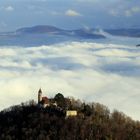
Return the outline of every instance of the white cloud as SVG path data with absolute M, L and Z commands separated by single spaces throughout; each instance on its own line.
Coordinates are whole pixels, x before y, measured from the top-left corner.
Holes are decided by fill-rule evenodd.
M 89 101 L 99 102 L 106 105 L 112 109 L 116 108 L 121 111 L 122 111 L 136 119 L 140 119 L 140 114 L 138 109 L 139 103 L 137 100 L 140 99 L 140 89 L 137 87 L 140 87 L 140 70 L 140 49 L 132 47 L 121 45 L 105 44 L 101 44 L 85 42 L 71 42 L 49 46 L 44 46 L 27 48 L 17 47 L 11 48 L 13 47 L 5 48 L 7 47 L 0 48 L 0 85 L 1 89 L 0 94 L 1 95 L 0 102 L 0 109 L 29 100 L 29 99 L 33 99 L 37 100 L 37 90 L 42 86 L 43 91 L 46 96 L 54 96 L 56 93 L 61 92 L 66 96 L 73 96 L 84 100 Z
M 91 3 L 95 3 L 99 1 L 100 0 L 77 0 L 75 1 L 82 2 Z
M 131 11 L 135 13 L 140 12 L 140 7 L 133 7 L 132 6 Z
M 118 16 L 119 14 L 119 12 L 117 10 L 111 9 L 109 12 L 110 15 L 114 16 Z
M 74 10 L 70 9 L 66 11 L 65 14 L 65 15 L 70 16 L 81 16 L 81 14 Z
M 49 0 L 37 0 L 35 1 L 43 2 L 47 2 Z
M 14 9 L 14 7 L 12 6 L 7 6 L 6 8 L 5 6 L 5 11 L 13 11 Z
M 125 16 L 129 17 L 133 15 L 132 11 L 131 10 L 127 10 L 124 12 Z
M 66 11 L 65 12 L 65 13 L 60 12 L 56 11 L 51 11 L 50 14 L 55 16 L 62 15 L 70 16 L 70 17 L 83 16 L 81 14 L 74 10 L 70 9 Z
M 111 9 L 109 10 L 109 14 L 113 16 L 123 16 L 130 17 L 134 15 L 135 14 L 139 13 L 140 11 L 140 7 L 135 6 L 130 8 L 127 8 L 123 6 L 118 6 L 120 7 L 117 7 L 113 9 Z
M 135 14 L 140 12 L 140 7 L 133 7 L 124 11 L 125 16 L 129 17 Z

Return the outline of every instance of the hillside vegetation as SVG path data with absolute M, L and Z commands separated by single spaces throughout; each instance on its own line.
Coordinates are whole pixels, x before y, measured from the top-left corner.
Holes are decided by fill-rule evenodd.
M 69 98 L 65 98 L 65 100 L 59 99 L 57 104 L 62 106 L 60 107 L 51 106 L 44 108 L 38 106 L 34 101 L 30 101 L 26 103 L 22 103 L 21 105 L 13 106 L 0 112 L 0 140 L 140 140 L 140 122 L 132 120 L 132 119 L 121 112 L 115 111 L 111 113 L 107 107 L 98 103 L 93 103 L 87 104 L 80 101 L 81 100 L 72 99 L 70 105 L 67 105 L 66 101 Z M 65 117 L 66 110 L 77 110 L 79 114 L 75 117 Z

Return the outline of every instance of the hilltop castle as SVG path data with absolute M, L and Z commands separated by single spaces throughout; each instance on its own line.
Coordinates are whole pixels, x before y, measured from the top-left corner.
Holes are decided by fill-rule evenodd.
M 56 100 L 51 98 L 50 100 L 48 97 L 44 96 L 42 96 L 42 92 L 41 87 L 38 92 L 38 105 L 41 107 L 45 107 L 43 108 L 50 106 L 55 106 L 56 108 L 61 110 L 62 111 L 63 110 L 62 107 L 59 102 L 56 102 L 58 100 L 54 101 Z M 69 110 L 68 108 L 64 111 L 66 111 L 66 117 L 75 116 L 77 116 L 77 110 Z M 72 104 L 71 103 L 70 99 L 64 98 L 62 94 L 58 93 L 57 96 L 62 97 L 61 99 L 63 98 L 65 100 L 60 100 L 63 102 L 63 105 L 66 105 L 66 103 L 68 107 L 68 104 Z M 58 103 L 58 105 L 56 104 Z
M 38 92 L 38 105 L 40 105 L 44 107 L 46 107 L 52 105 L 57 106 L 57 103 L 52 99 L 50 99 L 46 96 L 42 96 L 42 92 L 41 87 Z

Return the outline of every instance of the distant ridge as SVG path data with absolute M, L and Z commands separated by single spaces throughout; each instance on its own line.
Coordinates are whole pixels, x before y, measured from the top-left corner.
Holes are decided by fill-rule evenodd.
M 86 29 L 84 28 L 72 30 L 66 30 L 58 28 L 54 26 L 48 25 L 39 25 L 31 27 L 27 27 L 21 28 L 16 30 L 17 33 L 52 33 L 62 35 L 68 35 L 73 36 L 75 35 L 80 36 L 87 37 L 87 36 L 91 38 L 93 37 L 94 38 L 105 38 L 105 36 L 99 32 L 100 30 L 101 29 L 92 28 Z M 140 29 L 138 28 L 139 29 L 133 28 L 120 28 L 116 29 L 103 29 L 103 31 L 108 33 L 112 35 L 118 36 L 135 37 L 140 37 Z
M 63 35 L 71 37 L 80 37 L 85 38 L 96 39 L 105 38 L 105 36 L 100 34 L 97 34 L 96 31 L 95 33 L 93 29 L 89 30 L 84 29 L 70 30 L 66 30 L 58 28 L 54 26 L 46 25 L 36 25 L 38 26 L 29 27 L 21 28 L 16 30 L 16 33 L 21 34 L 43 34 L 41 33 L 46 34 L 62 35 Z
M 27 34 L 47 34 L 62 35 L 69 36 L 80 37 L 94 39 L 98 39 L 105 38 L 107 37 L 103 34 L 101 34 L 100 29 L 95 29 L 97 28 L 91 28 L 87 29 L 83 28 L 72 30 L 61 29 L 57 27 L 49 25 L 37 25 L 35 26 L 29 27 L 25 27 L 17 29 L 16 31 L 10 32 L 6 32 L 0 33 L 0 36 L 6 36 Z M 107 33 L 111 35 L 117 36 L 134 37 L 140 37 L 140 29 L 132 28 L 120 28 L 116 29 L 101 29 L 102 30 Z
M 86 41 L 91 40 L 95 41 L 96 40 L 98 42 L 97 40 L 102 39 L 105 41 L 110 37 L 114 36 L 129 37 L 139 38 L 140 36 L 140 29 L 105 29 L 87 28 L 82 28 L 73 30 L 63 29 L 58 28 L 54 26 L 48 25 L 38 25 L 36 26 L 20 28 L 12 32 L 6 32 L 0 33 L 0 46 L 6 45 L 9 46 L 34 46 L 47 45 L 59 43 L 67 41 Z
M 137 29 L 134 28 L 130 29 L 132 28 L 128 29 L 123 28 L 121 29 L 105 29 L 106 32 L 112 35 L 119 36 L 133 37 L 140 37 L 140 29 L 139 28 Z
M 47 25 L 38 25 L 36 26 L 31 27 L 27 27 L 21 28 L 16 30 L 16 32 L 25 33 L 43 33 L 54 32 L 58 31 L 57 32 L 62 30 L 58 28 L 53 26 Z

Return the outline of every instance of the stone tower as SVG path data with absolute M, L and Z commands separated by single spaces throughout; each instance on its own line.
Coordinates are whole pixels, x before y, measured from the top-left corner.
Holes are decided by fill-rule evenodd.
M 38 92 L 38 102 L 39 104 L 42 100 L 42 92 L 41 87 Z

